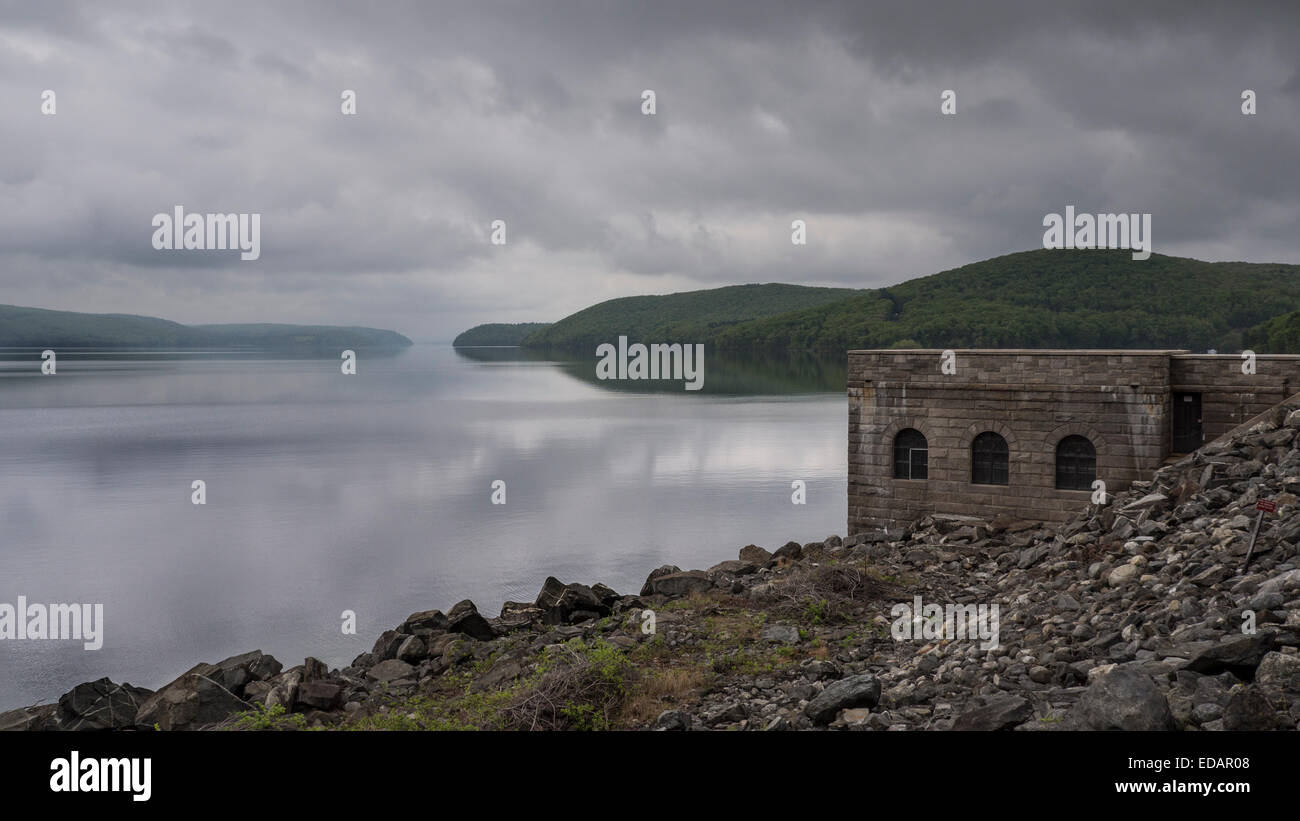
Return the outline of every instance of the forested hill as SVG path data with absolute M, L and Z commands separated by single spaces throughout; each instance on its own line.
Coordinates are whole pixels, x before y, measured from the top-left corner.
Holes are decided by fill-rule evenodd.
M 724 329 L 712 340 L 719 349 L 810 350 L 829 353 L 856 348 L 910 347 L 1163 348 L 1239 350 L 1246 339 L 1272 353 L 1279 344 L 1294 350 L 1298 339 L 1279 328 L 1270 335 L 1264 326 L 1270 319 L 1300 308 L 1300 266 L 1279 264 L 1215 263 L 1157 255 L 1147 260 L 1132 260 L 1130 251 L 1092 250 L 1035 250 L 991 259 L 862 294 L 844 301 Z
M 412 345 L 411 339 L 392 331 L 363 327 L 267 324 L 184 325 L 163 319 L 125 314 L 94 314 L 0 305 L 0 347 L 79 348 L 197 348 L 210 346 L 248 348 L 400 348 Z
M 491 323 L 476 326 L 458 335 L 453 342 L 454 347 L 494 346 L 519 346 L 527 335 L 549 328 L 550 323 Z
M 709 342 L 722 330 L 748 321 L 838 302 L 860 292 L 854 289 L 813 287 L 784 284 L 751 284 L 657 296 L 638 296 L 613 299 L 584 309 L 528 336 L 523 342 L 524 346 L 590 351 L 600 344 L 616 342 L 619 335 L 647 342 Z
M 587 352 L 622 335 L 641 342 L 700 342 L 722 351 L 812 352 L 834 356 L 855 348 L 920 347 L 1142 348 L 1217 349 L 1226 353 L 1251 346 L 1258 352 L 1300 352 L 1300 265 L 1209 262 L 1153 254 L 1148 260 L 1133 260 L 1128 250 L 1035 250 L 999 257 L 878 289 L 813 288 L 778 284 L 738 286 L 666 295 L 615 299 L 587 308 L 525 338 L 522 346 Z

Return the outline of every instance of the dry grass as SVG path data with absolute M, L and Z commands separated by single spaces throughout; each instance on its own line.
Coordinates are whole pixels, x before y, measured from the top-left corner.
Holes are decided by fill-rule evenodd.
M 780 609 L 814 623 L 842 623 L 854 620 L 864 608 L 893 596 L 898 586 L 883 580 L 860 566 L 831 564 L 805 568 L 796 568 L 779 583 L 770 595 Z
M 620 715 L 620 723 L 629 727 L 644 726 L 654 721 L 662 711 L 694 701 L 699 692 L 705 689 L 711 684 L 713 677 L 709 671 L 697 667 L 684 666 L 661 669 L 645 675 L 623 706 Z

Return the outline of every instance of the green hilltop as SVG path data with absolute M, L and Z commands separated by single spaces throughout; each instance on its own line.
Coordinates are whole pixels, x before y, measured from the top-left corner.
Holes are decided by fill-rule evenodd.
M 527 335 L 549 328 L 551 323 L 489 323 L 476 326 L 458 335 L 452 343 L 454 347 L 498 346 L 519 346 Z
M 920 347 L 1135 348 L 1240 349 L 1245 339 L 1258 340 L 1261 352 L 1280 352 L 1258 327 L 1280 314 L 1300 309 L 1300 266 L 1230 262 L 1212 263 L 1153 254 L 1148 260 L 1132 260 L 1129 250 L 1037 250 L 1003 256 L 860 294 L 844 302 L 754 322 L 720 333 L 712 342 L 721 349 L 771 349 L 834 352 L 855 348 Z
M 163 319 L 125 314 L 94 314 L 0 305 L 0 347 L 81 348 L 198 348 L 209 346 L 263 348 L 395 348 L 411 346 L 411 339 L 392 331 L 363 327 L 269 324 L 184 325 Z
M 1300 352 L 1300 266 L 1274 263 L 1209 262 L 1154 254 L 1147 260 L 1133 260 L 1128 250 L 1033 250 L 994 258 L 878 289 L 818 288 L 777 284 L 735 286 L 667 295 L 614 299 L 585 309 L 524 337 L 523 347 L 587 352 L 624 334 L 630 341 L 703 343 L 720 352 L 807 352 L 836 356 L 849 349 L 901 347 L 1166 348 L 1237 350 L 1249 346 L 1262 353 Z
M 812 308 L 838 302 L 859 292 L 854 289 L 812 287 L 784 284 L 750 284 L 656 296 L 625 297 L 606 301 L 577 312 L 525 338 L 523 345 L 530 347 L 546 347 L 564 350 L 593 350 L 599 344 L 616 341 L 620 334 L 632 340 L 653 341 L 704 342 L 712 340 L 722 330 L 753 320 L 781 315 L 793 310 Z

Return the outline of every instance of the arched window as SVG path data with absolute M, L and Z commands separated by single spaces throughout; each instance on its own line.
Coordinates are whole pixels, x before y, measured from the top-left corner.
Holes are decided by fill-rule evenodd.
M 894 479 L 928 479 L 928 445 L 925 436 L 915 429 L 908 428 L 900 431 L 894 439 Z
M 984 432 L 975 437 L 971 445 L 972 483 L 979 484 L 1008 485 L 1008 472 L 1009 450 L 1006 440 L 999 434 L 992 432 Z
M 1096 477 L 1096 452 L 1094 446 L 1087 438 L 1077 435 L 1072 435 L 1062 438 L 1056 447 L 1056 489 L 1090 490 Z

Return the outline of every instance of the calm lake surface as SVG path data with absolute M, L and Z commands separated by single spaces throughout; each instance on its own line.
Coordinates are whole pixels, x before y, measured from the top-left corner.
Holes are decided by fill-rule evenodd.
M 533 601 L 547 574 L 636 594 L 649 571 L 665 563 L 705 569 L 750 542 L 774 549 L 790 539 L 805 542 L 843 531 L 846 517 L 846 405 L 842 363 L 706 360 L 705 391 L 685 392 L 679 383 L 597 383 L 591 362 L 551 362 L 510 349 L 454 350 L 448 346 L 417 346 L 391 356 L 361 354 L 356 376 L 343 376 L 337 359 L 263 355 L 60 354 L 57 375 L 41 375 L 39 351 L 0 351 L 0 602 L 103 603 L 103 649 L 89 652 L 73 641 L 0 640 L 0 710 L 52 701 L 75 684 L 103 676 L 155 689 L 198 663 L 260 648 L 292 667 L 310 654 L 342 667 L 410 613 L 472 599 L 489 618 L 506 600 Z M 791 505 L 791 481 L 807 482 L 807 505 Z M 207 505 L 191 505 L 191 482 L 206 481 Z M 340 613 L 357 613 L 357 635 L 342 634 Z M 506 481 L 506 505 L 491 505 L 492 482 Z

